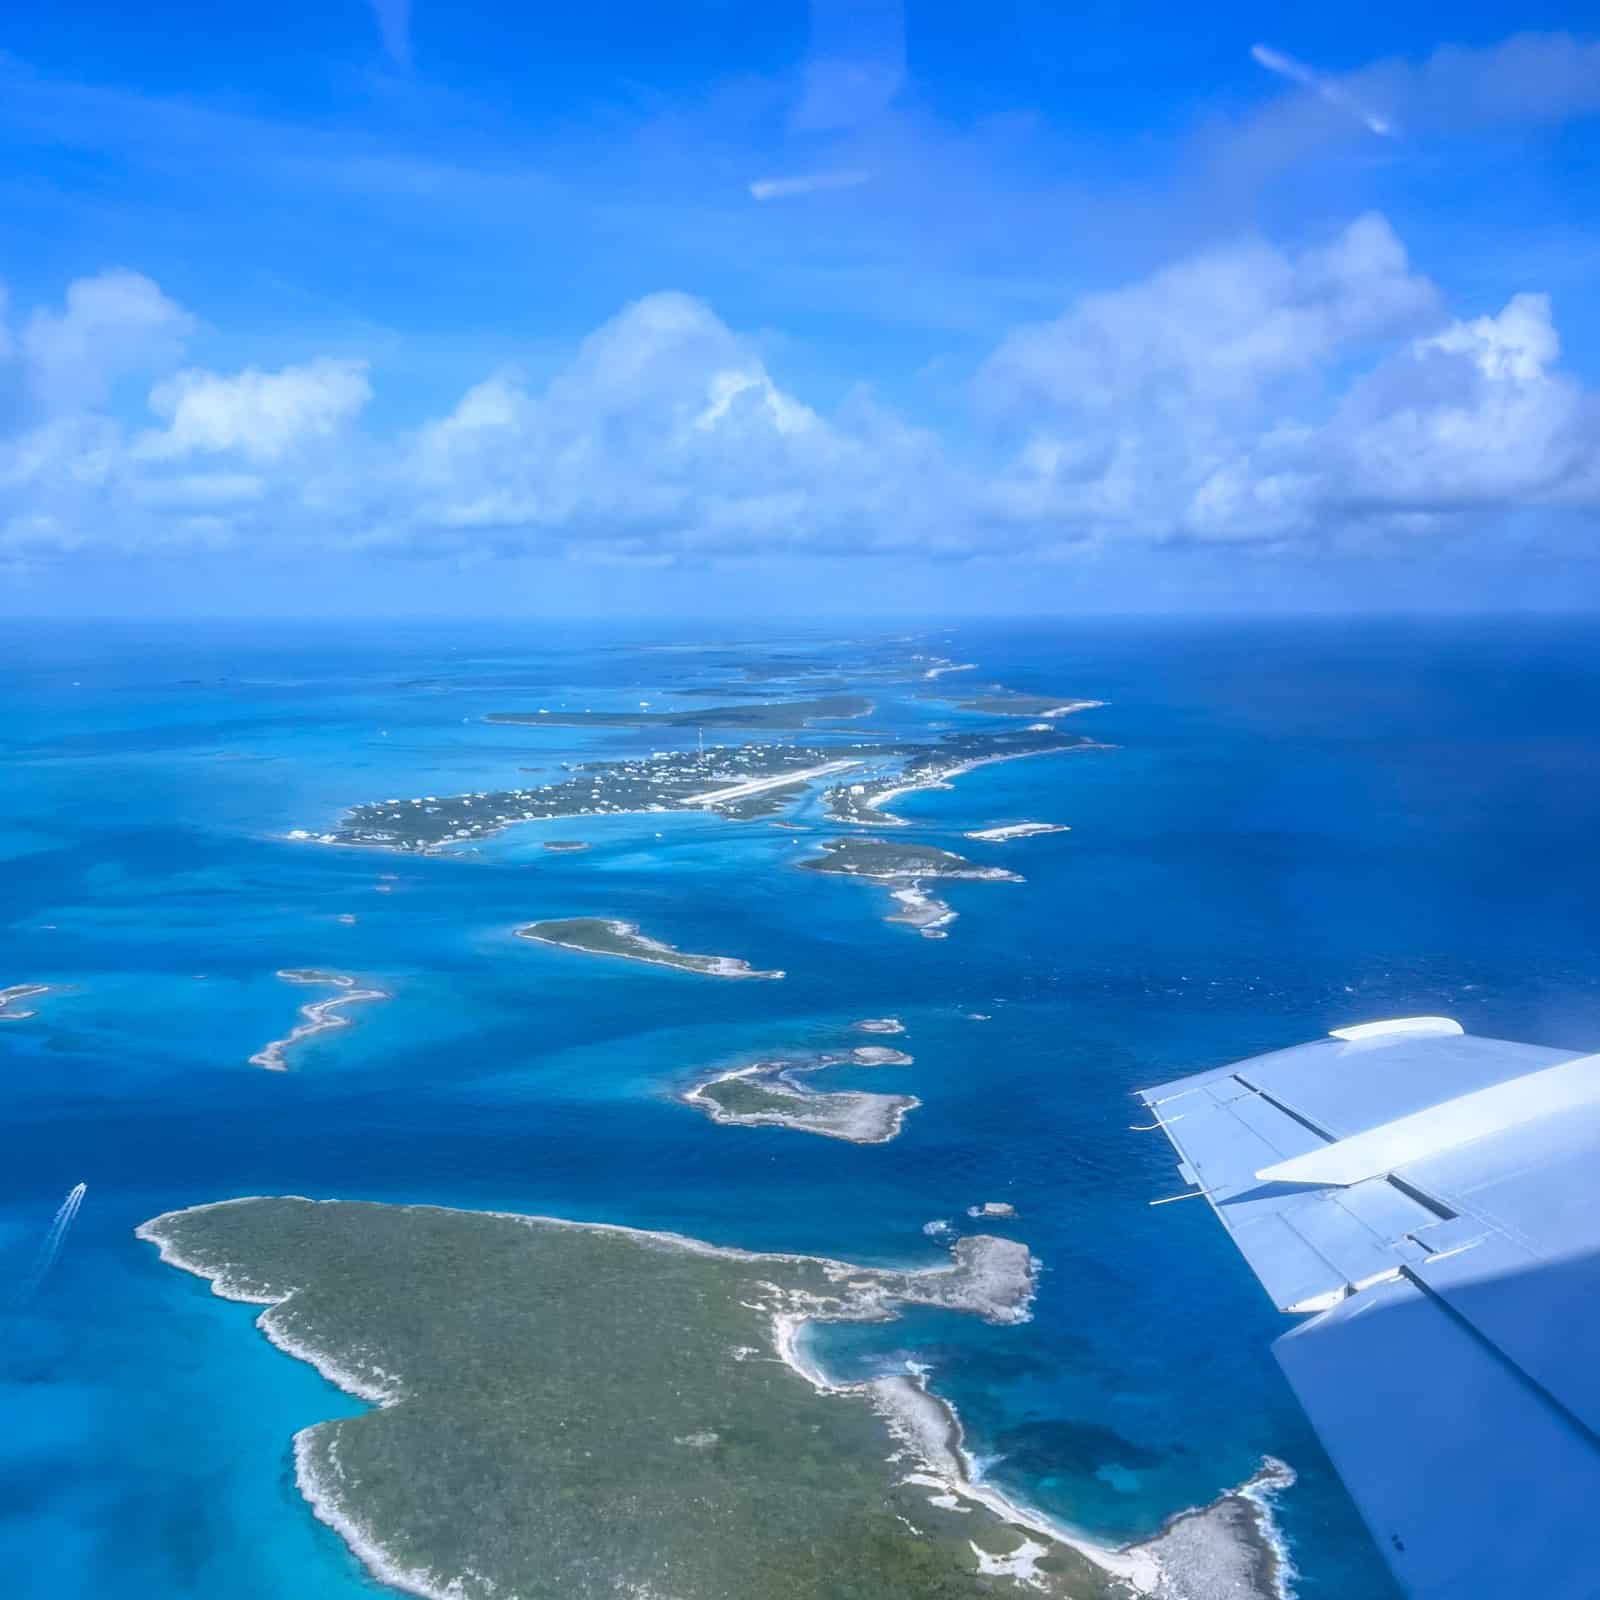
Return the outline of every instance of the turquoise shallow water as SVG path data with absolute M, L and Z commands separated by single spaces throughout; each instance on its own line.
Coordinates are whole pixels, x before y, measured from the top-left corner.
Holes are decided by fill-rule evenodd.
M 706 633 L 497 627 L 10 630 L 0 674 L 0 852 L 5 918 L 0 983 L 61 983 L 30 1022 L 0 1024 L 6 1114 L 1 1132 L 0 1562 L 20 1596 L 350 1600 L 373 1589 L 293 1490 L 289 1435 L 354 1404 L 251 1331 L 252 1312 L 159 1265 L 130 1229 L 157 1210 L 247 1192 L 285 1192 L 518 1209 L 676 1229 L 722 1242 L 892 1262 L 936 1259 L 923 1224 L 1002 1198 L 1046 1269 L 1033 1322 L 1007 1330 L 924 1311 L 886 1327 L 822 1331 L 816 1347 L 843 1371 L 925 1362 L 998 1481 L 1092 1532 L 1126 1538 L 1246 1477 L 1269 1451 L 1301 1472 L 1281 1507 L 1307 1596 L 1388 1596 L 1388 1581 L 1266 1350 L 1283 1325 L 1202 1207 L 1146 1207 L 1177 1186 L 1165 1144 L 1129 1130 L 1132 1088 L 1367 1017 L 1443 1010 L 1473 1029 L 1583 1048 L 1600 1045 L 1593 922 L 1600 641 L 1592 624 L 1400 623 L 933 629 L 923 644 L 1020 689 L 1107 699 L 1075 724 L 1118 748 L 988 767 L 900 803 L 919 836 L 1025 873 L 1024 885 L 950 884 L 959 919 L 941 943 L 883 924 L 884 892 L 793 870 L 805 848 L 780 829 L 693 817 L 612 818 L 513 830 L 472 858 L 417 860 L 283 842 L 364 799 L 520 784 L 581 757 L 667 747 L 664 734 L 486 727 L 482 712 L 532 703 L 618 706 L 719 677 L 755 655 L 857 663 L 887 649 L 823 629 L 705 649 Z M 864 1149 L 777 1130 L 718 1129 L 670 1097 L 705 1067 L 752 1053 L 850 1044 L 854 1017 L 901 1015 L 916 1064 L 838 1079 L 912 1091 L 924 1101 L 894 1144 Z M 786 969 L 783 983 L 727 983 L 552 950 L 510 938 L 519 921 L 581 913 L 623 916 L 679 944 Z M 319 993 L 274 978 L 279 966 L 329 966 L 392 992 L 270 1075 L 246 1061 Z M 89 1195 L 54 1268 L 28 1303 L 15 1303 L 56 1205 L 80 1179 Z M 898 688 L 861 725 L 900 731 L 971 720 Z M 1024 818 L 1070 822 L 1074 831 L 1000 846 L 960 840 L 961 830 Z M 537 842 L 548 835 L 590 839 L 586 854 L 552 857 Z

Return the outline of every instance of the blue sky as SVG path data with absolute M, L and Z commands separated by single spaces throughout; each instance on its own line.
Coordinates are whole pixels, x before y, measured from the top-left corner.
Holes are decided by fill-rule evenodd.
M 10 15 L 0 39 L 0 557 L 9 613 L 936 610 L 1316 609 L 1573 605 L 1591 588 L 1599 499 L 1600 37 L 1577 8 L 1141 6 L 656 3 L 568 8 L 364 0 L 271 9 L 154 4 L 142 9 L 73 3 Z

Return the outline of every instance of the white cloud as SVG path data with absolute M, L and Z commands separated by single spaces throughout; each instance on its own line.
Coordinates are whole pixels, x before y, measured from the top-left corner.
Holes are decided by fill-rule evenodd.
M 856 187 L 871 181 L 871 173 L 863 169 L 845 169 L 783 178 L 768 178 L 756 180 L 749 184 L 749 193 L 758 201 L 807 195 Z
M 273 461 L 307 440 L 325 439 L 361 410 L 371 396 L 365 362 L 319 359 L 303 366 L 291 366 L 274 373 L 249 369 L 230 376 L 199 370 L 185 370 L 151 390 L 150 409 L 169 420 L 165 431 L 146 435 L 140 444 L 140 452 L 155 458 L 234 452 L 254 461 Z
M 1420 510 L 1485 509 L 1561 501 L 1596 453 L 1592 411 L 1575 381 L 1553 370 L 1560 349 L 1548 299 L 1540 294 L 1516 295 L 1497 316 L 1454 322 L 1436 336 L 1418 340 L 1352 386 L 1318 444 L 1330 462 L 1328 499 Z
M 1449 318 L 1385 221 L 1365 216 L 1327 242 L 1291 251 L 1255 239 L 1178 262 L 1125 287 L 1082 296 L 1053 321 L 1015 329 L 976 373 L 972 413 L 936 435 L 857 391 L 828 412 L 806 403 L 771 369 L 762 349 L 690 295 L 660 292 L 632 303 L 582 341 L 555 374 L 536 386 L 508 369 L 474 384 L 447 413 L 395 437 L 359 425 L 372 389 L 363 363 L 325 357 L 273 371 L 178 369 L 177 334 L 191 319 L 142 278 L 73 284 L 63 313 L 18 347 L 25 383 L 54 396 L 0 442 L 0 556 L 269 545 L 280 554 L 329 546 L 423 557 L 547 553 L 634 566 L 771 552 L 906 553 L 933 558 L 1047 556 L 1072 546 L 1137 539 L 1308 548 L 1441 538 L 1509 512 L 1600 510 L 1600 429 L 1595 396 L 1562 371 L 1553 308 L 1542 294 L 1519 294 L 1492 315 Z M 106 372 L 165 341 L 171 358 L 139 418 L 107 403 Z M 91 326 L 145 330 L 109 366 L 78 337 Z
M 1056 322 L 1019 329 L 1003 343 L 979 375 L 979 397 L 1003 434 L 1022 434 L 1012 465 L 997 476 L 993 504 L 999 518 L 1068 540 L 1110 536 L 1246 538 L 1279 531 L 1304 466 L 1251 466 L 1245 458 L 1259 451 L 1275 459 L 1296 456 L 1293 407 L 1319 404 L 1327 368 L 1425 325 L 1436 316 L 1436 290 L 1411 270 L 1403 247 L 1383 219 L 1371 215 L 1355 222 L 1328 244 L 1292 255 L 1257 241 L 1206 253 L 1124 289 L 1086 296 Z
M 681 552 L 750 548 L 771 543 L 828 544 L 874 491 L 873 441 L 891 448 L 892 427 L 862 418 L 854 431 L 831 423 L 777 386 L 755 349 L 691 297 L 666 292 L 635 302 L 584 341 L 571 364 L 538 393 L 505 374 L 474 387 L 449 416 L 418 431 L 402 472 L 406 495 L 415 501 L 420 528 L 479 529 L 507 542 L 572 543 L 587 553 L 638 551 L 642 542 Z M 871 539 L 876 530 L 865 520 L 859 536 Z
M 1433 311 L 1437 295 L 1426 279 L 1411 273 L 1404 248 L 1383 219 L 1368 215 L 1346 228 L 1330 245 L 1291 256 L 1259 241 L 1213 251 L 1170 267 L 1128 288 L 1087 295 L 1057 321 L 1018 329 L 1005 340 L 979 376 L 990 409 L 1031 412 L 1042 405 L 1086 416 L 1127 415 L 1131 406 L 1189 409 L 1198 400 L 1221 406 L 1249 405 L 1275 381 L 1310 371 L 1343 347 L 1414 325 Z
M 125 375 L 155 370 L 177 358 L 195 320 L 165 296 L 151 279 L 127 270 L 117 269 L 74 281 L 67 290 L 63 312 L 35 311 L 23 328 L 20 344 L 36 397 L 45 409 L 59 411 L 99 405 L 106 399 L 112 384 Z
M 1388 133 L 1400 128 L 1414 142 L 1499 128 L 1553 126 L 1575 119 L 1600 115 L 1600 39 L 1581 39 L 1564 32 L 1523 33 L 1480 47 L 1443 45 L 1418 62 L 1389 57 L 1333 79 L 1265 46 L 1253 46 L 1252 57 L 1269 70 L 1311 87 L 1311 94 L 1278 96 L 1241 122 L 1214 124 L 1204 136 L 1204 150 L 1225 193 L 1283 176 L 1332 143 L 1363 137 L 1375 117 Z
M 1394 129 L 1389 119 L 1362 104 L 1331 78 L 1318 72 L 1289 55 L 1259 43 L 1250 48 L 1254 60 L 1265 69 L 1309 89 L 1326 103 L 1348 113 L 1371 133 L 1381 136 L 1392 136 Z

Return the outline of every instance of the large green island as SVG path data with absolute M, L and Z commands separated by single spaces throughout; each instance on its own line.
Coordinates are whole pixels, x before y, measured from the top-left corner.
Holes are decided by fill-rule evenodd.
M 960 1240 L 946 1266 L 920 1270 L 863 1269 L 815 1257 L 749 1254 L 664 1234 L 514 1215 L 296 1198 L 250 1198 L 161 1215 L 137 1230 L 169 1263 L 209 1280 L 217 1295 L 266 1305 L 257 1323 L 269 1339 L 375 1409 L 303 1429 L 293 1440 L 297 1484 L 312 1508 L 386 1585 L 441 1600 L 845 1600 L 923 1600 L 1029 1592 L 1100 1600 L 1143 1592 L 1167 1600 L 1271 1596 L 1275 1568 L 1264 1511 L 1238 1493 L 1177 1521 L 1154 1541 L 1122 1551 L 1100 1550 L 973 1480 L 954 1414 L 910 1376 L 834 1386 L 805 1358 L 806 1321 L 888 1319 L 904 1304 L 940 1305 L 1006 1323 L 1026 1318 L 1037 1266 L 1021 1243 L 982 1236 Z
M 944 733 L 935 743 L 836 738 L 827 743 L 755 742 L 690 750 L 659 750 L 629 759 L 562 764 L 563 778 L 536 786 L 442 796 L 427 794 L 368 802 L 348 810 L 332 831 L 289 830 L 288 839 L 426 853 L 471 846 L 514 825 L 565 818 L 696 810 L 738 822 L 766 818 L 783 810 L 818 780 L 838 780 L 825 792 L 826 809 L 837 821 L 899 827 L 903 820 L 879 809 L 892 798 L 913 790 L 948 786 L 949 780 L 985 763 L 1097 747 L 1092 740 L 1041 727 Z M 534 715 L 518 721 L 551 723 Z

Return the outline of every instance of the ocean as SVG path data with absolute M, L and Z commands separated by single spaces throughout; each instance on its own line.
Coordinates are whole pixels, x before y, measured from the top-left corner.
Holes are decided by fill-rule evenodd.
M 841 1376 L 925 1365 L 994 1482 L 1094 1536 L 1123 1541 L 1244 1480 L 1271 1453 L 1299 1474 L 1278 1506 L 1304 1600 L 1390 1599 L 1394 1588 L 1268 1352 L 1285 1326 L 1203 1205 L 1148 1206 L 1179 1189 L 1172 1152 L 1129 1096 L 1138 1087 L 1375 1017 L 1444 1012 L 1472 1031 L 1578 1048 L 1600 1048 L 1599 932 L 1600 625 L 1539 619 L 886 624 L 443 624 L 7 625 L 0 674 L 1 985 L 48 983 L 31 1019 L 0 1022 L 5 1109 L 0 1135 L 0 1559 L 10 1593 L 41 1600 L 356 1600 L 374 1587 L 294 1490 L 290 1435 L 360 1406 L 253 1332 L 253 1308 L 221 1301 L 132 1238 L 136 1223 L 173 1207 L 257 1192 L 518 1210 L 673 1230 L 721 1243 L 896 1265 L 941 1259 L 932 1221 L 1024 1239 L 1044 1266 L 1032 1321 L 1008 1328 L 924 1309 L 890 1324 L 817 1330 L 810 1347 Z M 366 800 L 554 782 L 565 762 L 694 746 L 692 731 L 488 726 L 483 713 L 538 705 L 683 707 L 670 690 L 735 682 L 744 664 L 829 673 L 910 650 L 977 664 L 967 680 L 1108 702 L 1067 722 L 1113 748 L 990 765 L 895 803 L 905 835 L 1021 872 L 1026 882 L 938 884 L 959 916 L 942 942 L 885 923 L 882 888 L 793 869 L 830 828 L 814 796 L 795 811 L 807 833 L 692 814 L 529 823 L 460 856 L 422 858 L 288 841 Z M 922 1101 L 893 1143 L 861 1147 L 786 1130 L 717 1127 L 675 1096 L 720 1063 L 859 1043 L 852 1020 L 899 1016 L 913 1066 L 838 1071 L 834 1083 L 914 1093 Z M 786 970 L 783 982 L 729 982 L 515 941 L 517 923 L 586 914 L 624 918 L 677 945 Z M 248 1065 L 321 991 L 282 982 L 278 968 L 346 973 L 391 995 L 293 1050 L 283 1074 Z M 902 684 L 877 687 L 862 726 L 899 736 L 981 723 Z M 963 840 L 963 831 L 1020 819 L 1068 823 L 1072 831 L 999 844 Z M 35 1273 L 57 1207 L 79 1181 L 88 1192 L 48 1271 Z M 973 1223 L 967 1207 L 1009 1202 L 1015 1221 Z M 581 855 L 543 851 L 548 837 L 589 840 Z

